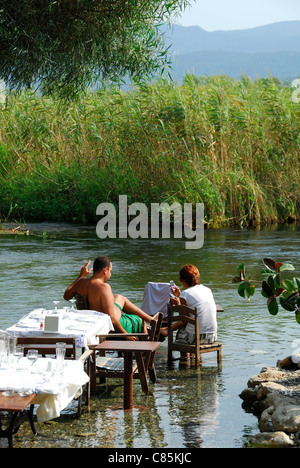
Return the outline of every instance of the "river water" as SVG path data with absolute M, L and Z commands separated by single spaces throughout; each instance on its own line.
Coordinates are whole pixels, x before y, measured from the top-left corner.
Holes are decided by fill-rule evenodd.
M 94 227 L 47 224 L 26 225 L 33 236 L 0 236 L 0 328 L 5 329 L 35 307 L 53 308 L 52 300 L 61 300 L 59 306 L 69 305 L 62 299 L 63 291 L 77 276 L 84 262 L 99 255 L 108 255 L 113 261 L 113 272 L 110 282 L 114 293 L 122 293 L 139 306 L 142 302 L 144 287 L 148 281 L 166 282 L 172 279 L 179 284 L 178 271 L 185 262 L 195 264 L 201 272 L 201 282 L 212 289 L 217 303 L 223 306 L 224 312 L 218 314 L 218 338 L 223 344 L 223 359 L 221 369 L 216 366 L 215 352 L 203 356 L 203 366 L 197 369 L 185 367 L 176 360 L 171 368 L 167 366 L 166 340 L 157 352 L 156 365 L 159 381 L 151 386 L 153 396 L 142 395 L 138 380 L 134 385 L 134 410 L 128 413 L 118 408 L 122 403 L 122 382 L 110 382 L 100 388 L 100 393 L 92 399 L 90 411 L 84 410 L 79 423 L 74 417 L 76 406 L 68 408 L 58 420 L 38 425 L 38 436 L 34 438 L 24 424 L 21 435 L 16 437 L 16 446 L 35 447 L 100 447 L 129 448 L 158 447 L 179 448 L 194 447 L 235 448 L 244 447 L 250 435 L 259 432 L 256 417 L 244 411 L 239 396 L 251 376 L 258 373 L 263 366 L 275 366 L 277 359 L 288 356 L 295 348 L 300 337 L 300 327 L 295 321 L 293 314 L 283 310 L 274 318 L 266 309 L 265 300 L 258 290 L 250 302 L 239 297 L 232 279 L 239 264 L 244 261 L 253 279 L 261 279 L 262 257 L 268 257 L 278 261 L 293 263 L 299 277 L 299 226 L 250 230 L 206 230 L 204 245 L 200 250 L 185 250 L 183 240 L 117 239 L 99 240 Z M 44 230 L 48 235 L 43 238 Z

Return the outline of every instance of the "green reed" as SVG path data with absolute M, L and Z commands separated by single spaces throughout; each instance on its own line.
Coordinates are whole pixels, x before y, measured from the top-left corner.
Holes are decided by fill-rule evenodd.
M 299 218 L 299 189 L 300 105 L 292 102 L 292 87 L 272 77 L 254 80 L 243 75 L 238 81 L 225 76 L 201 77 L 186 76 L 183 86 L 163 81 L 125 91 L 115 88 L 102 90 L 96 93 L 88 93 L 76 102 L 62 103 L 49 98 L 27 93 L 9 97 L 6 105 L 0 112 L 0 217 L 7 214 L 11 206 L 15 206 L 13 216 L 30 220 L 95 222 L 97 205 L 104 201 L 118 202 L 118 194 L 128 194 L 128 202 L 179 202 L 204 203 L 206 221 L 213 226 L 242 224 L 247 225 Z

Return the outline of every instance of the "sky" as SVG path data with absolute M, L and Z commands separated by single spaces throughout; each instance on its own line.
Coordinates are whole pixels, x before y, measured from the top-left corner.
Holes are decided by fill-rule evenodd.
M 283 21 L 289 21 L 300 20 L 300 0 L 190 0 L 191 6 L 187 8 L 180 18 L 178 18 L 176 22 L 184 26 L 198 26 L 207 31 L 222 30 L 245 29 Z

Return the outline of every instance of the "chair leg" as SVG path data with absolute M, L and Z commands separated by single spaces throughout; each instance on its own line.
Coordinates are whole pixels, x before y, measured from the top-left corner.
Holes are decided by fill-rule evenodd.
M 153 366 L 148 368 L 149 375 L 151 382 L 156 383 L 157 380 L 157 376 L 154 364 Z
M 171 364 L 172 362 L 172 352 L 170 349 L 168 352 L 168 364 Z

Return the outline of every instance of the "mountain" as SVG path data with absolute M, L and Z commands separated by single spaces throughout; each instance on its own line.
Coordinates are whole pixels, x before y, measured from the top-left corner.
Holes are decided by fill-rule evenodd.
M 300 76 L 300 21 L 290 21 L 277 23 L 245 30 L 208 32 L 197 26 L 187 27 L 176 25 L 164 30 L 166 43 L 174 55 L 171 76 L 178 81 L 182 80 L 186 73 L 193 73 L 197 75 L 226 74 L 237 78 L 242 73 L 254 77 L 258 76 L 262 77 L 271 74 L 283 80 L 293 79 Z

